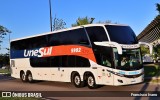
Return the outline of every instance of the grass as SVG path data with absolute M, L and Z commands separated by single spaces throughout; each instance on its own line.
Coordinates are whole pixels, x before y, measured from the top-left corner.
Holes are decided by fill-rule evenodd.
M 22 97 L 24 98 L 20 97 L 19 98 L 17 97 L 0 97 L 0 100 L 42 100 L 39 98 L 26 98 Z
M 145 66 L 144 64 L 144 69 L 145 77 L 159 77 L 160 75 L 160 65 L 150 64 L 146 64 Z
M 7 69 L 0 69 L 0 73 L 5 73 L 10 74 L 10 71 Z

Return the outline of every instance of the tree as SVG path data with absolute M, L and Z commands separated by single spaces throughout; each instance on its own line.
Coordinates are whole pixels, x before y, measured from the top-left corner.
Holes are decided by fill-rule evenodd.
M 155 47 L 153 48 L 155 53 L 159 56 L 160 56 L 160 45 L 155 45 L 157 46 L 153 46 Z
M 111 20 L 107 20 L 105 21 L 99 21 L 96 23 L 105 24 L 109 24 L 113 22 Z M 114 24 L 118 24 L 118 22 L 114 22 Z
M 0 54 L 0 67 L 3 66 L 9 65 L 9 55 L 7 54 Z
M 1 43 L 4 37 L 7 33 L 11 33 L 11 31 L 10 31 L 6 28 L 1 25 L 0 26 L 0 43 Z M 1 48 L 1 44 L 0 46 Z
M 96 23 L 100 23 L 104 24 L 108 23 L 112 23 L 111 20 L 108 20 L 104 21 L 99 21 Z
M 142 57 L 143 56 L 146 54 L 149 54 L 149 48 L 144 46 L 141 46 Z
M 66 24 L 63 20 L 64 19 L 59 19 L 55 17 L 54 20 L 53 31 L 57 30 L 64 29 Z
M 156 3 L 156 9 L 158 12 L 160 16 L 160 4 L 158 3 Z
M 73 23 L 72 26 L 73 27 L 83 25 L 92 24 L 95 18 L 89 18 L 87 16 L 85 17 L 79 18 L 81 17 L 79 17 L 74 25 Z

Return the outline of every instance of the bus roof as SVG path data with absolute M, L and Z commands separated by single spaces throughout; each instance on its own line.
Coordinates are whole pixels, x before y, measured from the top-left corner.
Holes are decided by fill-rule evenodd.
M 127 26 L 129 25 L 121 24 L 113 24 L 109 23 L 105 24 L 101 24 L 97 23 L 99 24 L 90 24 L 78 26 L 65 29 L 58 30 L 50 32 L 48 32 L 40 34 L 29 36 L 15 39 L 12 39 L 11 42 L 21 40 L 35 37 L 40 36 L 47 35 L 48 34 L 52 34 L 60 32 L 67 31 L 80 28 L 85 27 L 99 26 L 109 25 L 122 26 Z

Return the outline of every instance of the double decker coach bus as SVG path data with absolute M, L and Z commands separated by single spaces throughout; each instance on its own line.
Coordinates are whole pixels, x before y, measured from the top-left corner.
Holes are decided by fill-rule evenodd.
M 137 40 L 135 34 L 130 27 L 126 25 L 110 24 L 91 24 L 89 25 L 79 26 L 74 28 L 66 29 L 28 37 L 17 39 L 11 41 L 10 57 L 11 69 L 11 76 L 16 78 L 20 78 L 23 82 L 31 82 L 34 80 L 45 80 L 52 81 L 71 82 L 77 87 L 82 87 L 86 85 L 90 88 L 94 88 L 98 85 L 124 85 L 140 83 L 144 80 L 144 70 L 142 64 L 142 60 L 141 56 L 140 45 Z M 145 44 L 144 42 L 140 44 Z

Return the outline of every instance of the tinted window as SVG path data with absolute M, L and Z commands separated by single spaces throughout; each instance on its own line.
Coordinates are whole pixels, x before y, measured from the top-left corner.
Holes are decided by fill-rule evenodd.
M 90 64 L 89 60 L 83 57 L 77 56 L 62 56 L 62 67 L 89 67 L 90 65 Z
M 78 56 L 68 56 L 68 66 L 71 67 L 75 67 L 76 65 L 76 57 Z
M 76 57 L 76 67 L 89 67 L 90 65 L 89 60 L 85 58 L 77 56 Z
M 38 37 L 37 37 L 25 39 L 20 40 L 11 42 L 11 49 L 13 50 L 17 50 L 32 49 L 37 48 L 44 47 L 48 46 L 48 41 L 47 43 L 48 39 L 47 41 L 47 36 L 40 36 Z
M 62 45 L 77 44 L 85 45 L 89 45 L 89 42 L 86 34 L 84 29 L 82 28 L 78 29 L 62 32 L 49 35 L 49 42 L 51 46 Z
M 61 65 L 61 56 L 53 56 L 55 57 L 50 57 L 50 66 L 53 67 L 60 67 Z
M 41 36 L 33 38 L 30 40 L 30 46 L 31 44 L 32 48 L 36 48 L 47 47 L 48 45 L 48 41 L 47 43 L 48 39 L 47 41 L 47 36 Z M 29 44 L 28 43 L 28 45 L 29 45 Z
M 61 66 L 64 67 L 68 67 L 68 58 L 67 60 L 68 56 L 62 56 L 61 59 L 62 59 Z
M 63 33 L 55 33 L 57 34 L 53 34 L 49 35 L 49 44 L 50 46 L 54 46 L 61 45 L 62 44 L 60 40 L 61 40 L 61 34 Z
M 34 58 L 30 58 L 30 65 L 33 67 L 50 67 L 50 58 L 48 57 L 36 57 Z
M 135 34 L 132 29 L 128 26 L 120 26 L 106 25 L 106 28 L 110 37 L 111 41 L 117 42 L 121 44 L 137 44 L 137 42 Z
M 92 43 L 93 45 L 94 43 L 92 42 L 97 42 L 108 41 L 108 39 L 105 31 L 103 27 L 97 26 L 93 27 L 87 27 L 86 29 L 90 39 Z
M 99 50 L 98 52 L 95 52 L 95 56 L 97 61 L 97 64 L 104 66 L 111 67 L 113 67 L 113 60 L 112 62 L 113 58 L 113 55 L 112 48 L 106 47 L 99 47 L 98 51 Z
M 67 68 L 72 67 L 90 67 L 90 63 L 88 59 L 78 56 L 69 56 L 65 55 L 67 56 L 62 56 L 48 57 L 44 57 L 40 58 L 36 57 L 30 58 L 30 65 L 33 67 L 69 67 Z
M 25 40 L 20 40 L 11 42 L 11 50 L 19 50 L 30 49 L 31 47 L 30 43 L 30 39 L 23 39 Z

